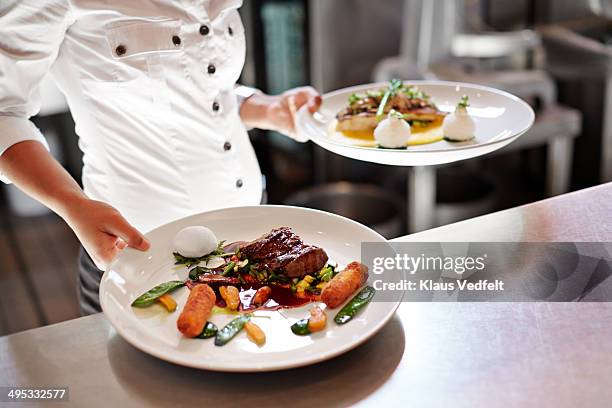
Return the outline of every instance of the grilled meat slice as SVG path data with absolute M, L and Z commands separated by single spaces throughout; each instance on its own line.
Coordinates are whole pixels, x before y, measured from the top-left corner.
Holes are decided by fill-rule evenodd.
M 337 114 L 338 121 L 336 130 L 341 131 L 365 131 L 372 130 L 377 126 L 378 122 L 376 118 L 376 114 L 381 101 L 379 97 L 366 96 L 353 102 L 347 107 Z M 432 121 L 439 120 L 444 117 L 446 113 L 439 111 L 437 107 L 427 99 L 412 97 L 403 93 L 399 93 L 391 98 L 385 106 L 384 112 L 387 113 L 392 109 L 403 114 L 405 120 Z
M 185 283 L 188 288 L 191 289 L 197 285 L 206 284 L 215 289 L 221 286 L 237 286 L 241 283 L 239 279 L 235 277 L 224 277 L 224 276 L 212 273 L 201 275 L 195 280 L 188 279 Z
M 262 268 L 280 273 L 292 278 L 296 277 L 300 277 L 317 272 L 324 267 L 328 259 L 327 255 L 323 249 L 312 245 L 306 244 L 289 227 L 282 227 L 273 230 L 257 239 L 251 242 L 245 244 L 240 247 L 240 254 L 252 262 L 259 263 Z

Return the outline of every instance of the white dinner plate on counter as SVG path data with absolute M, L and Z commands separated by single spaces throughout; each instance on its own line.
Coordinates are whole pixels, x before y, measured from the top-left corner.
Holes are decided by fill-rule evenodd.
M 359 160 L 390 165 L 405 166 L 417 166 L 434 165 L 454 162 L 488 154 L 509 144 L 525 133 L 533 124 L 535 117 L 533 109 L 524 101 L 509 93 L 488 87 L 471 84 L 441 81 L 403 81 L 407 85 L 411 85 L 428 94 L 439 110 L 449 113 L 453 112 L 457 103 L 463 95 L 468 95 L 470 105 L 468 111 L 476 123 L 476 132 L 475 139 L 469 142 L 455 143 L 442 140 L 432 143 L 410 146 L 406 149 L 385 149 L 353 143 L 336 131 L 334 125 L 337 113 L 347 106 L 349 95 L 387 88 L 389 83 L 376 83 L 352 87 L 335 91 L 324 95 L 322 105 L 319 111 L 312 115 L 305 106 L 297 113 L 296 126 L 298 132 L 323 148 L 340 155 Z
M 100 286 L 100 300 L 103 311 L 121 337 L 140 350 L 166 361 L 190 367 L 220 371 L 249 372 L 278 370 L 307 365 L 329 359 L 358 346 L 377 332 L 393 315 L 400 302 L 371 302 L 351 321 L 341 326 L 332 321 L 338 309 L 328 311 L 328 324 L 325 331 L 305 336 L 296 336 L 289 328 L 295 321 L 307 317 L 312 303 L 298 308 L 255 312 L 253 319 L 266 333 L 266 344 L 260 348 L 247 338 L 246 333 L 240 333 L 224 347 L 214 346 L 214 339 L 190 339 L 183 337 L 176 327 L 176 321 L 187 299 L 189 291 L 185 286 L 171 293 L 178 303 L 177 311 L 169 314 L 157 303 L 147 308 L 135 308 L 130 305 L 138 296 L 160 283 L 172 280 L 186 280 L 188 271 L 186 267 L 174 265 L 172 242 L 177 232 L 188 226 L 201 225 L 210 228 L 219 240 L 236 241 L 252 240 L 277 227 L 288 226 L 306 242 L 324 248 L 330 258 L 342 268 L 351 261 L 360 260 L 362 242 L 386 242 L 383 237 L 369 228 L 347 218 L 317 210 L 284 206 L 254 206 L 224 209 L 195 215 L 164 225 L 146 234 L 151 243 L 150 251 L 144 252 L 128 249 L 115 259 L 103 275 Z M 237 316 L 224 314 L 213 314 L 209 320 L 220 328 Z

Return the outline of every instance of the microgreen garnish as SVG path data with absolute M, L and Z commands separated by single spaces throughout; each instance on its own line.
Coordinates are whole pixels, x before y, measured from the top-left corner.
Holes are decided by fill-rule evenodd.
M 463 95 L 457 105 L 458 108 L 466 108 L 470 106 L 469 101 L 469 99 L 467 95 Z
M 193 280 L 197 280 L 199 276 L 207 273 L 211 273 L 211 270 L 207 268 L 199 266 L 195 266 L 197 267 L 191 269 L 189 272 L 189 279 Z
M 391 109 L 388 115 L 391 119 L 391 117 L 398 119 L 403 119 L 404 117 L 405 116 L 401 113 L 393 109 Z
M 403 85 L 403 81 L 398 79 L 392 79 L 389 84 L 389 86 L 387 90 L 383 96 L 377 111 L 376 118 L 379 122 L 384 115 L 385 107 L 389 100 L 391 98 L 396 95 L 398 91 L 402 89 Z
M 221 257 L 223 258 L 235 255 L 235 252 L 224 252 L 223 248 L 226 241 L 220 241 L 215 250 L 209 254 L 196 258 L 185 257 L 178 253 L 179 252 L 174 252 L 173 255 L 175 259 L 175 265 L 184 265 L 188 267 L 199 264 L 201 262 L 207 262 L 216 257 Z
M 360 100 L 361 99 L 363 99 L 362 96 L 356 93 L 354 93 L 350 95 L 348 99 L 349 104 L 351 104 L 351 105 L 356 102 Z

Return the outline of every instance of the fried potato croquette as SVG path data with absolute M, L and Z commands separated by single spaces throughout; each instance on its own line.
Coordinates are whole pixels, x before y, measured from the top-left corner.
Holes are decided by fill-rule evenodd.
M 346 268 L 335 276 L 323 289 L 321 295 L 321 300 L 330 308 L 335 308 L 339 306 L 343 303 L 364 284 L 368 277 L 368 270 L 366 266 L 358 262 L 352 262 L 346 266 Z
M 194 338 L 201 334 L 215 304 L 216 296 L 213 290 L 207 284 L 199 284 L 192 288 L 187 301 L 177 321 L 177 328 L 185 337 Z

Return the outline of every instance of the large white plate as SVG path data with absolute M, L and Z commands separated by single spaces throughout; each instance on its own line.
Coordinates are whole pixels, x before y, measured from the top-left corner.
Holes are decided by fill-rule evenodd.
M 406 166 L 417 166 L 443 164 L 471 158 L 487 154 L 503 147 L 515 140 L 529 129 L 534 121 L 535 115 L 531 107 L 525 102 L 517 97 L 506 92 L 487 87 L 470 84 L 440 81 L 405 81 L 406 84 L 414 85 L 429 95 L 441 111 L 452 112 L 462 95 L 468 95 L 470 102 L 469 112 L 476 122 L 476 137 L 474 141 L 459 143 L 452 143 L 444 141 L 410 147 L 404 150 L 378 149 L 380 148 L 355 146 L 332 137 L 328 131 L 337 113 L 346 106 L 348 98 L 352 93 L 388 87 L 387 83 L 368 84 L 339 90 L 324 95 L 322 105 L 319 111 L 312 116 L 304 106 L 298 113 L 296 123 L 297 131 L 325 149 L 343 156 L 359 160 L 391 165 Z
M 357 346 L 377 332 L 393 315 L 399 303 L 372 302 L 352 321 L 342 326 L 336 325 L 332 320 L 337 309 L 328 314 L 328 327 L 325 331 L 308 336 L 296 336 L 289 330 L 292 323 L 307 316 L 310 305 L 278 312 L 256 312 L 269 317 L 256 317 L 254 321 L 267 333 L 267 343 L 260 348 L 248 340 L 245 334 L 241 333 L 224 347 L 216 347 L 213 340 L 185 339 L 176 328 L 176 321 L 188 295 L 188 289 L 182 288 L 172 293 L 178 304 L 178 310 L 170 315 L 157 304 L 145 309 L 132 308 L 130 304 L 138 296 L 155 285 L 170 280 L 187 278 L 187 268 L 174 266 L 171 243 L 176 233 L 186 226 L 203 225 L 212 229 L 220 240 L 232 241 L 253 239 L 278 226 L 289 226 L 307 242 L 323 247 L 331 258 L 342 266 L 360 258 L 361 242 L 385 242 L 384 238 L 372 230 L 356 222 L 340 216 L 316 210 L 281 206 L 255 206 L 225 209 L 194 215 L 160 227 L 147 234 L 152 246 L 147 253 L 127 249 L 109 266 L 102 278 L 100 286 L 100 298 L 102 309 L 121 337 L 139 349 L 156 357 L 178 364 L 197 368 L 224 371 L 270 371 L 306 365 L 332 358 Z M 214 314 L 210 320 L 220 328 L 236 316 Z

